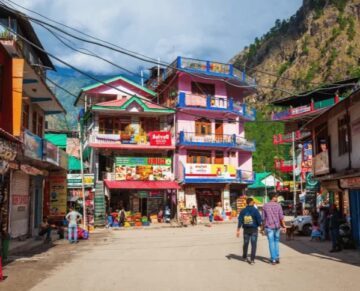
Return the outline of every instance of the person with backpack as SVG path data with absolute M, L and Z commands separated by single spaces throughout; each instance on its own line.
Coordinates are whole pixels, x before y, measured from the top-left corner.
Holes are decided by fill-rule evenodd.
M 243 247 L 243 259 L 246 260 L 249 264 L 253 265 L 255 262 L 256 251 L 257 245 L 258 231 L 258 227 L 260 227 L 262 223 L 262 219 L 260 214 L 258 210 L 254 206 L 254 202 L 253 198 L 247 198 L 246 201 L 247 206 L 240 213 L 238 219 L 238 224 L 236 236 L 239 237 L 240 233 L 241 226 L 243 229 L 243 236 L 244 240 Z M 248 255 L 248 250 L 249 242 L 251 242 L 251 253 L 250 260 L 247 259 Z

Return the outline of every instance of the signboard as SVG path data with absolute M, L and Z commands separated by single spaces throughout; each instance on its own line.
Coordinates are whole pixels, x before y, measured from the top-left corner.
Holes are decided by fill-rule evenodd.
M 185 175 L 186 179 L 200 179 L 198 178 L 207 179 L 215 178 L 218 179 L 236 179 L 236 171 L 235 167 L 231 165 L 217 164 L 186 164 L 185 167 Z
M 323 151 L 315 156 L 313 160 L 313 169 L 314 175 L 319 175 L 328 174 L 330 171 L 329 162 L 329 158 L 328 151 Z
M 0 160 L 11 161 L 12 161 L 15 159 L 17 152 L 16 148 L 9 142 L 5 140 L 1 139 L 0 140 Z
M 40 170 L 36 168 L 26 164 L 21 164 L 20 169 L 25 173 L 29 175 L 35 176 L 39 175 L 43 175 L 43 171 Z
M 49 177 L 48 176 L 50 191 L 50 216 L 65 216 L 66 214 L 67 198 L 67 179 L 65 171 L 64 173 L 51 173 Z
M 44 140 L 43 148 L 44 152 L 43 151 L 44 160 L 50 163 L 57 165 L 59 165 L 59 148 L 49 142 Z
M 303 151 L 302 168 L 302 172 L 310 172 L 312 168 L 312 155 L 313 157 L 312 143 L 310 142 L 305 142 L 303 145 Z
M 64 151 L 60 149 L 59 150 L 59 166 L 64 169 L 67 170 L 68 170 L 68 154 Z
M 171 133 L 169 132 L 154 131 L 149 133 L 149 137 L 150 145 L 153 146 L 171 146 Z
M 291 109 L 291 115 L 295 115 L 305 113 L 311 111 L 311 106 L 307 105 L 303 106 L 302 106 L 294 108 Z
M 115 180 L 127 180 L 160 181 L 167 181 L 173 179 L 171 163 L 171 158 L 148 158 L 138 157 L 140 158 L 132 157 L 117 157 L 115 161 Z
M 70 188 L 81 188 L 82 186 L 82 178 L 81 174 L 67 174 L 67 187 Z M 84 174 L 84 185 L 86 188 L 93 187 L 94 185 L 94 174 Z
M 24 133 L 24 154 L 25 156 L 33 159 L 42 160 L 43 154 L 43 144 L 42 139 L 38 136 L 26 130 Z
M 360 188 L 360 177 L 350 177 L 352 178 L 340 179 L 340 182 L 341 188 L 349 188 L 347 189 L 358 188 L 356 189 Z

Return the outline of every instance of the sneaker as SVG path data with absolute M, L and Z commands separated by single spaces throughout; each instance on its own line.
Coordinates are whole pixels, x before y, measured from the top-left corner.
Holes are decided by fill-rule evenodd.
M 278 264 L 280 264 L 280 259 L 277 259 L 276 262 Z
M 276 265 L 277 264 L 276 260 L 275 260 L 271 261 L 272 266 L 273 265 Z
M 254 265 L 255 263 L 254 259 L 253 261 L 252 259 L 250 262 L 250 265 Z

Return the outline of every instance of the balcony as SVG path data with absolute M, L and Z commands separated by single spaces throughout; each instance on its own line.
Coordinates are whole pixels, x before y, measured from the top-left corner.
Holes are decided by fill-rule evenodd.
M 276 145 L 290 143 L 294 142 L 293 141 L 292 133 L 288 133 L 286 134 L 278 134 L 273 136 L 273 144 Z M 295 132 L 295 137 L 294 141 L 299 141 L 303 139 L 311 136 L 311 132 L 309 131 L 301 131 L 299 130 Z
M 182 179 L 178 179 L 184 183 L 240 183 L 249 184 L 255 182 L 255 173 L 251 171 L 246 171 L 238 169 L 231 165 L 223 164 L 196 164 L 188 163 L 184 164 L 180 163 L 179 175 Z
M 254 152 L 256 148 L 255 142 L 246 140 L 245 138 L 238 136 L 234 134 L 226 134 L 220 135 L 216 134 L 206 135 L 196 135 L 195 133 L 182 131 L 179 133 L 177 145 L 182 146 L 189 146 L 215 148 L 226 148 L 237 149 L 245 151 Z
M 156 131 L 143 134 L 129 134 L 125 133 L 115 134 L 109 134 L 94 132 L 89 135 L 89 146 L 95 148 L 101 148 L 124 149 L 134 149 L 149 150 L 153 149 L 158 150 L 171 150 L 175 149 L 175 141 L 173 136 L 170 131 Z
M 223 113 L 227 113 L 232 115 L 239 116 L 247 120 L 255 121 L 256 113 L 255 109 L 249 108 L 245 103 L 241 104 L 235 103 L 232 98 L 225 98 L 210 96 L 200 95 L 196 95 L 188 93 L 180 92 L 178 96 L 178 100 L 177 107 L 181 109 L 203 110 L 207 110 L 215 112 Z
M 288 120 L 293 119 L 304 116 L 305 115 L 311 115 L 323 110 L 323 109 L 328 108 L 332 106 L 338 102 L 344 99 L 346 97 L 338 97 L 337 96 L 323 100 L 312 102 L 310 104 L 292 108 L 287 109 L 287 110 L 275 113 L 273 113 L 272 118 L 272 120 L 278 121 L 283 120 Z

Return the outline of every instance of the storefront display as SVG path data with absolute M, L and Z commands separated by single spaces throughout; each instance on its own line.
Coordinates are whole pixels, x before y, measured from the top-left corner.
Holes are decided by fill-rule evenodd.
M 172 173 L 171 160 L 170 158 L 147 158 L 125 157 L 117 157 L 115 161 L 115 180 L 126 180 L 130 181 L 132 180 L 155 181 L 170 181 L 173 177 Z

